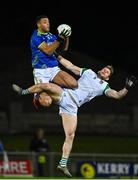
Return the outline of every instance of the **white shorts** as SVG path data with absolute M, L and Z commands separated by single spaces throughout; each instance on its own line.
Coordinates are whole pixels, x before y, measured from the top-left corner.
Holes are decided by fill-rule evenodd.
M 57 66 L 52 68 L 39 69 L 35 69 L 33 70 L 34 80 L 35 84 L 42 83 L 47 83 L 51 82 L 60 70 L 61 69 Z
M 69 94 L 66 90 L 63 90 L 63 92 L 60 100 L 58 104 L 59 104 L 59 114 L 63 113 L 67 113 L 68 114 L 77 116 L 78 108 L 76 104 L 72 99 Z

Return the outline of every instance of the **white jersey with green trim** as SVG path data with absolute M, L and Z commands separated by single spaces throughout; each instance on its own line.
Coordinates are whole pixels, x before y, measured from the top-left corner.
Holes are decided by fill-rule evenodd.
M 85 69 L 84 72 L 82 68 L 82 74 L 78 81 L 78 88 L 74 90 L 70 89 L 64 89 L 69 93 L 71 97 L 77 105 L 79 107 L 83 104 L 90 101 L 92 99 L 97 96 L 104 95 L 102 94 L 107 92 L 106 91 L 110 88 L 107 82 L 103 80 L 100 79 L 95 72 L 90 69 Z

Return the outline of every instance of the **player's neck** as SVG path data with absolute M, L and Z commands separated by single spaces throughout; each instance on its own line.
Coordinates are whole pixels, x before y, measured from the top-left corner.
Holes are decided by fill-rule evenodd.
M 104 78 L 98 73 L 97 76 L 98 78 L 104 81 L 108 81 Z
M 49 33 L 42 30 L 42 29 L 38 28 L 38 33 L 41 34 L 46 34 Z

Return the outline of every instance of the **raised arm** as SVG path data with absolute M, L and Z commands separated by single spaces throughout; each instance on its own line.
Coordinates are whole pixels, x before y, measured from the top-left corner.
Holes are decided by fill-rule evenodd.
M 60 34 L 58 34 L 57 40 L 54 42 L 50 44 L 47 44 L 44 40 L 38 47 L 41 51 L 49 55 L 52 54 L 53 54 L 54 51 L 59 47 L 60 43 L 64 43 L 64 50 L 67 50 L 69 45 L 68 30 L 65 31 L 64 29 Z
M 116 99 L 120 99 L 125 96 L 127 95 L 125 94 L 127 94 L 129 89 L 136 84 L 137 80 L 136 77 L 132 76 L 131 77 L 126 79 L 126 83 L 124 88 L 118 91 L 112 89 L 108 89 L 105 94 L 106 96 Z
M 64 51 L 67 51 L 69 47 L 69 37 L 67 37 L 64 41 L 64 48 L 63 46 Z
M 59 62 L 66 68 L 72 72 L 77 75 L 80 75 L 81 73 L 82 68 L 79 67 L 74 65 L 75 64 L 73 64 L 68 60 L 59 55 L 58 58 Z
M 129 91 L 125 88 L 124 88 L 119 91 L 115 91 L 117 90 L 110 89 L 106 92 L 106 96 L 116 99 L 120 99 L 125 96 L 128 92 Z

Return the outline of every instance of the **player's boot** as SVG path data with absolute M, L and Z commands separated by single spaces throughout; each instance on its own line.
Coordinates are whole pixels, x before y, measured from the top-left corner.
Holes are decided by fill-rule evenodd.
M 12 84 L 12 88 L 17 94 L 22 95 L 22 88 L 15 84 Z
M 72 176 L 67 167 L 63 167 L 59 165 L 57 166 L 57 170 L 58 170 L 64 174 L 64 175 L 68 177 L 72 177 Z

